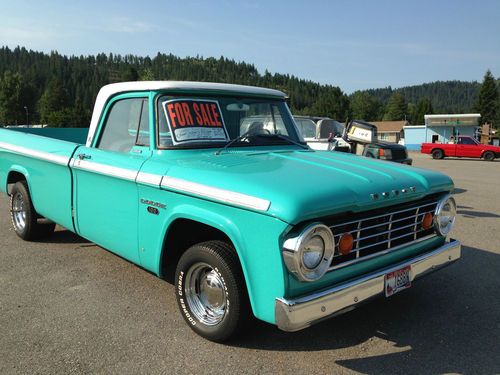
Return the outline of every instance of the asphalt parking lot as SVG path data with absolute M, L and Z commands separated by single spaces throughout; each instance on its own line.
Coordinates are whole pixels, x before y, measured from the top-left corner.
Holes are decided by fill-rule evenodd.
M 341 373 L 444 373 L 487 374 L 500 373 L 500 161 L 490 162 L 454 159 L 432 160 L 427 155 L 413 154 L 414 165 L 448 173 L 455 180 L 458 217 L 453 236 L 462 241 L 463 249 L 461 261 L 416 283 L 412 288 L 389 299 L 379 299 L 352 312 L 296 333 L 284 333 L 267 324 L 259 323 L 237 340 L 227 345 L 214 344 L 195 335 L 184 322 L 177 309 L 172 286 L 149 273 L 61 228 L 45 243 L 21 242 L 11 228 L 6 195 L 0 196 L 0 373 L 78 374 L 83 373 L 250 373 L 324 374 Z

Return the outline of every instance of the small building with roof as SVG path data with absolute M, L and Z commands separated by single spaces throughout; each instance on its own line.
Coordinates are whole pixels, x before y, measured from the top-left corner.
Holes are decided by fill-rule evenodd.
M 373 121 L 369 123 L 373 124 L 377 127 L 378 139 L 382 141 L 398 143 L 400 139 L 404 137 L 403 128 L 409 123 L 405 120 L 401 121 Z
M 458 135 L 466 135 L 477 138 L 481 114 L 475 113 L 473 114 L 450 114 L 424 115 L 425 125 L 408 125 L 404 126 L 404 131 L 405 145 L 408 150 L 419 150 L 422 143 L 448 143 L 456 139 Z

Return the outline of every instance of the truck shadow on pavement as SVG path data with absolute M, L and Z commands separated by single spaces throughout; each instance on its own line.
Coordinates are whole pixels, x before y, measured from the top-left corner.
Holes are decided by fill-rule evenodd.
M 84 238 L 64 228 L 57 227 L 55 232 L 48 237 L 44 239 L 37 241 L 43 243 L 50 243 L 71 244 L 80 244 L 78 243 L 86 244 L 91 242 Z
M 463 245 L 462 260 L 417 282 L 412 288 L 388 299 L 379 299 L 356 310 L 295 333 L 285 333 L 260 322 L 234 345 L 273 351 L 331 351 L 328 355 L 331 362 L 351 370 L 368 373 L 500 373 L 500 301 L 498 293 L 500 289 L 500 279 L 497 274 L 500 269 L 500 256 L 487 251 Z M 351 348 L 352 359 L 336 360 L 334 349 Z
M 466 210 L 458 209 L 456 213 L 470 218 L 480 217 L 481 218 L 500 218 L 500 215 L 496 214 L 497 213 L 484 212 L 480 211 Z

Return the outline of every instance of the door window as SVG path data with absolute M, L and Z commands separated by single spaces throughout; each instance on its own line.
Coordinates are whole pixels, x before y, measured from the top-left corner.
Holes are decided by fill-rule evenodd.
M 475 145 L 477 144 L 472 138 L 466 137 L 459 137 L 459 144 L 468 145 Z
M 145 98 L 133 98 L 120 100 L 114 103 L 108 113 L 100 139 L 97 148 L 104 150 L 128 153 L 134 145 L 149 146 L 149 121 L 148 100 Z

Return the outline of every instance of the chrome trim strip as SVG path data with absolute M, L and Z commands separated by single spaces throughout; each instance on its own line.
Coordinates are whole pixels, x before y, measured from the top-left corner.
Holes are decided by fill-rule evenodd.
M 141 184 L 154 186 L 156 187 L 160 187 L 163 176 L 161 175 L 147 173 L 143 172 L 139 172 L 136 178 L 136 182 Z
M 362 303 L 385 293 L 385 275 L 389 273 L 408 266 L 411 267 L 410 277 L 412 281 L 438 269 L 446 266 L 458 260 L 461 256 L 461 245 L 459 241 L 451 240 L 450 242 L 430 252 L 391 266 L 356 279 L 336 286 L 324 291 L 315 293 L 304 297 L 294 299 L 276 298 L 275 303 L 275 319 L 277 327 L 285 331 L 296 331 L 328 318 L 350 311 Z
M 65 156 L 53 154 L 48 152 L 34 150 L 30 149 L 20 146 L 18 146 L 3 142 L 0 142 L 0 148 L 13 152 L 32 157 L 57 164 L 62 165 L 68 165 L 70 158 L 69 156 Z
M 417 244 L 426 240 L 437 237 L 436 233 L 426 236 L 416 240 L 403 244 L 384 250 L 365 256 L 358 258 L 333 266 L 329 267 L 328 272 L 348 266 L 357 263 L 387 254 L 405 247 L 412 245 Z M 405 235 L 408 236 L 413 235 L 413 233 Z M 368 247 L 366 247 L 359 249 L 362 250 Z M 399 238 L 394 238 L 391 240 L 395 240 Z
M 185 180 L 167 176 L 165 176 L 161 182 L 161 187 L 162 187 L 188 193 L 194 195 L 216 200 L 222 202 L 266 212 L 269 209 L 271 202 L 267 200 L 227 190 L 201 184 Z
M 71 167 L 76 169 L 93 172 L 114 177 L 126 180 L 135 181 L 138 172 L 132 170 L 120 168 L 103 164 L 93 162 L 85 160 L 72 159 L 71 163 Z

